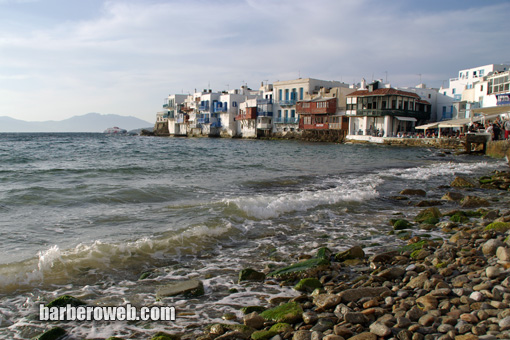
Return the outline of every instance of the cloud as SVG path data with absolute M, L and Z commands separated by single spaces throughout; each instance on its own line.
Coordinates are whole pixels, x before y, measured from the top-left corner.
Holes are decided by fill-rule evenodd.
M 264 80 L 274 81 L 305 77 L 356 82 L 363 78 L 388 78 L 394 85 L 414 86 L 421 78 L 430 85 L 440 86 L 442 81 L 455 74 L 460 69 L 483 64 L 504 62 L 508 58 L 510 48 L 502 42 L 510 26 L 504 15 L 510 10 L 508 2 L 472 3 L 468 1 L 442 5 L 411 4 L 406 1 L 379 2 L 375 1 L 294 0 L 134 1 L 90 1 L 81 11 L 84 15 L 56 17 L 55 10 L 49 6 L 45 12 L 24 12 L 33 7 L 28 3 L 23 8 L 0 16 L 0 90 L 9 91 L 11 98 L 18 98 L 15 105 L 9 103 L 9 111 L 18 106 L 16 114 L 26 118 L 34 113 L 21 99 L 29 97 L 37 100 L 39 112 L 54 118 L 93 111 L 98 112 L 136 115 L 147 120 L 152 120 L 164 96 L 170 93 L 188 92 L 210 86 L 214 90 L 238 87 L 245 82 L 254 88 Z M 55 0 L 53 6 L 59 5 L 60 12 L 75 12 L 71 3 Z M 7 103 L 0 103 L 0 115 L 6 114 Z

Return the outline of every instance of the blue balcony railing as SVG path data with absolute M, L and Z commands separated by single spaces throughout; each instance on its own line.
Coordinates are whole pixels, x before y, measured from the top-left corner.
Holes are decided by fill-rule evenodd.
M 210 120 L 209 118 L 198 118 L 197 121 L 197 123 L 202 124 L 207 124 L 211 121 Z
M 288 100 L 280 100 L 279 103 L 280 106 L 291 106 L 296 104 L 296 100 L 295 99 L 292 99 Z
M 202 104 L 204 105 L 200 105 L 199 108 L 200 111 L 209 111 L 209 104 Z
M 277 117 L 274 119 L 274 123 L 279 124 L 297 124 L 299 120 L 297 117 Z
M 263 111 L 257 111 L 257 116 L 271 117 L 273 116 L 273 112 Z
M 166 108 L 170 105 L 167 104 L 163 104 L 163 108 Z

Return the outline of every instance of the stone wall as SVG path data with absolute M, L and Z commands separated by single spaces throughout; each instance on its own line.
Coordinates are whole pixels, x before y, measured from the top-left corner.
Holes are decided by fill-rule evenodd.
M 497 158 L 502 158 L 507 157 L 508 160 L 510 160 L 510 140 L 505 140 L 501 141 L 492 141 L 487 143 L 486 155 Z
M 167 121 L 163 122 L 156 122 L 154 128 L 154 135 L 157 136 L 169 136 L 169 132 L 168 123 Z

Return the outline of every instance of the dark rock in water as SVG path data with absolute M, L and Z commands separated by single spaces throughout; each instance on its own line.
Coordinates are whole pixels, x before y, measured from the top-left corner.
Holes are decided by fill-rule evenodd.
M 395 200 L 407 200 L 410 199 L 406 196 L 391 196 L 388 198 Z
M 76 307 L 82 305 L 86 305 L 86 303 L 72 296 L 68 295 L 64 295 L 57 298 L 55 299 L 46 305 L 46 307 L 66 307 L 68 304 L 74 307 Z
M 265 274 L 254 270 L 255 269 L 247 268 L 240 271 L 238 281 L 239 283 L 243 281 L 264 281 L 266 276 Z
M 486 207 L 490 205 L 490 204 L 487 200 L 474 196 L 465 196 L 461 201 L 461 207 L 466 208 Z
M 416 216 L 415 221 L 420 223 L 426 221 L 427 219 L 434 218 L 438 219 L 439 218 L 442 216 L 441 213 L 438 208 L 434 207 L 430 208 L 428 208 L 423 210 Z
M 253 312 L 261 313 L 262 312 L 266 310 L 266 308 L 261 306 L 249 306 L 241 308 L 241 310 L 243 313 L 244 314 L 249 314 Z
M 307 260 L 292 264 L 292 265 L 276 270 L 268 274 L 268 276 L 272 276 L 281 277 L 297 275 L 303 275 L 312 271 L 317 270 L 324 266 L 326 266 L 330 264 L 329 258 L 331 254 L 330 250 L 326 248 L 322 248 L 318 250 L 316 257 Z
M 191 280 L 180 281 L 168 284 L 158 288 L 155 295 L 159 298 L 174 296 L 182 294 L 188 297 L 194 297 L 204 295 L 204 288 L 203 284 L 200 280 L 194 279 L 189 279 Z
M 440 199 L 444 200 L 455 201 L 460 201 L 464 196 L 464 195 L 459 193 L 453 192 L 448 192 Z
M 335 255 L 335 260 L 339 262 L 346 261 L 344 260 L 358 259 L 362 259 L 366 256 L 363 250 L 360 246 L 355 246 L 343 252 L 339 253 Z
M 410 222 L 404 219 L 398 219 L 393 221 L 392 222 L 392 223 L 394 230 L 402 230 L 410 228 L 412 226 Z
M 426 191 L 425 191 L 421 189 L 405 189 L 400 192 L 401 195 L 411 195 L 422 196 L 426 196 Z
M 464 177 L 457 177 L 451 182 L 450 186 L 452 187 L 467 188 L 473 188 L 477 186 L 471 181 L 471 180 Z
M 56 340 L 62 338 L 66 333 L 66 332 L 63 328 L 59 327 L 55 327 L 33 338 L 32 340 Z
M 158 332 L 149 340 L 179 340 L 180 338 L 180 336 L 174 334 L 170 334 L 163 332 Z
M 420 207 L 429 207 L 441 205 L 444 203 L 438 200 L 423 200 L 416 204 L 415 206 Z

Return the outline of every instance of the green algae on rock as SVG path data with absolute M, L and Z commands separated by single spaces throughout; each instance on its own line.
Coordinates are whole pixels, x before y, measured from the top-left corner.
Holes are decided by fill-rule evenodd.
M 83 305 L 86 305 L 86 303 L 77 298 L 74 297 L 69 295 L 63 295 L 53 300 L 45 306 L 49 308 L 54 307 L 65 307 L 68 305 L 75 307 Z
M 263 318 L 280 323 L 294 323 L 300 320 L 302 316 L 303 310 L 300 304 L 294 302 L 290 302 L 265 311 L 260 314 Z
M 264 281 L 266 276 L 265 274 L 257 271 L 251 268 L 247 268 L 242 270 L 241 270 L 239 274 L 238 283 L 242 282 L 243 281 Z
M 493 230 L 503 232 L 510 230 L 510 222 L 493 222 L 486 226 L 485 229 L 486 231 Z
M 63 328 L 59 327 L 55 327 L 35 337 L 31 339 L 34 340 L 56 340 L 62 338 L 66 333 L 66 332 Z
M 437 207 L 433 207 L 425 209 L 424 209 L 416 216 L 414 220 L 418 222 L 422 223 L 432 218 L 437 219 L 438 219 L 443 216 L 442 215 L 440 211 Z M 433 223 L 429 223 L 427 224 L 431 224 Z
M 280 277 L 304 274 L 312 270 L 320 269 L 320 267 L 329 265 L 330 263 L 329 258 L 331 254 L 330 250 L 326 248 L 322 248 L 318 250 L 316 257 L 303 261 L 295 263 L 291 265 L 274 271 L 268 274 L 268 276 L 273 276 Z
M 304 278 L 299 281 L 294 287 L 295 290 L 305 292 L 312 292 L 317 288 L 321 288 L 322 286 L 321 282 L 318 279 L 314 278 Z

